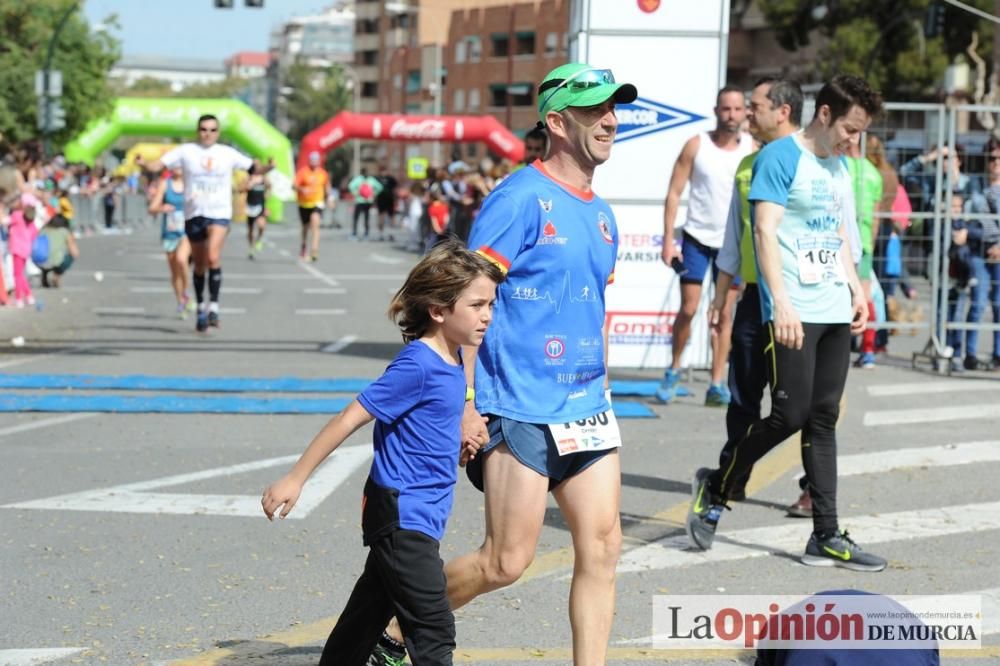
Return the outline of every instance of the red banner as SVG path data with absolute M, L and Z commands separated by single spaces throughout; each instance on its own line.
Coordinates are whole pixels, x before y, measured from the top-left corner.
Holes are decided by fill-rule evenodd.
M 314 151 L 324 154 L 349 139 L 359 139 L 418 142 L 424 141 L 465 142 L 485 142 L 493 152 L 516 163 L 524 157 L 524 143 L 492 116 L 431 116 L 376 114 L 356 114 L 344 111 L 310 132 L 303 138 L 298 159 L 298 167 L 308 164 L 308 155 Z

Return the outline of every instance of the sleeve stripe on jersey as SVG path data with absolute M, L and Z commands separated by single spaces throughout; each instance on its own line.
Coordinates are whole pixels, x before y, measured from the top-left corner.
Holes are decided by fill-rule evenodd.
M 510 261 L 504 256 L 492 249 L 486 246 L 482 246 L 476 252 L 497 266 L 505 274 L 507 273 L 510 267 Z

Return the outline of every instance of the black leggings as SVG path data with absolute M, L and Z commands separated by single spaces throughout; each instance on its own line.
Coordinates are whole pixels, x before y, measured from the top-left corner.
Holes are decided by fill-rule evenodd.
M 369 232 L 369 215 L 372 204 L 370 203 L 356 203 L 354 208 L 352 228 L 352 234 L 356 237 L 358 234 L 358 223 L 360 218 L 363 218 L 364 226 L 364 236 L 368 238 Z
M 455 623 L 446 595 L 446 583 L 438 542 L 429 536 L 412 530 L 395 530 L 371 543 L 363 575 L 357 580 L 349 600 L 327 641 L 320 660 L 320 666 L 364 666 L 389 620 L 395 615 L 400 623 L 411 662 L 415 666 L 452 666 L 455 646 Z
M 715 471 L 710 478 L 710 485 L 713 492 L 725 498 L 735 484 L 747 476 L 755 463 L 775 447 L 799 430 L 808 430 L 809 438 L 803 438 L 802 456 L 813 504 L 814 530 L 821 534 L 830 534 L 838 529 L 836 502 L 837 470 L 835 429 L 850 360 L 850 324 L 803 324 L 804 340 L 802 350 L 794 350 L 774 342 L 773 324 L 769 322 L 764 327 L 765 345 L 764 352 L 771 391 L 772 408 L 769 416 L 752 424 L 744 436 L 733 448 L 728 466 Z

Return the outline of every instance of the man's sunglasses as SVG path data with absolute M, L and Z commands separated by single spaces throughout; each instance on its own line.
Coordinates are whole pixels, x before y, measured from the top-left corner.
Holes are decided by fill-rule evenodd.
M 540 108 L 545 109 L 548 103 L 558 90 L 564 87 L 570 90 L 583 90 L 615 83 L 615 77 L 610 69 L 585 69 L 565 79 L 552 79 L 541 84 L 538 89 L 539 96 L 547 90 L 551 90 Z
M 996 155 L 991 155 L 989 156 L 988 157 L 988 161 L 991 162 L 1000 161 L 1000 156 Z

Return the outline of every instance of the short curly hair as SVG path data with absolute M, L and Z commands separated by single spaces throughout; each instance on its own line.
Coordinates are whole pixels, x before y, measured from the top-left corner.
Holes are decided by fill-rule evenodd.
M 816 98 L 815 103 L 816 113 L 823 106 L 827 106 L 831 113 L 831 122 L 847 114 L 851 107 L 856 105 L 863 109 L 873 119 L 882 112 L 883 106 L 882 96 L 871 88 L 867 81 L 857 76 L 842 74 L 836 76 L 823 86 Z

